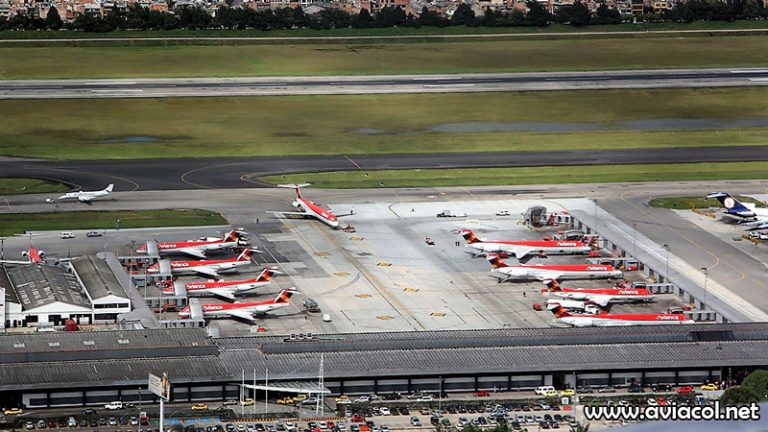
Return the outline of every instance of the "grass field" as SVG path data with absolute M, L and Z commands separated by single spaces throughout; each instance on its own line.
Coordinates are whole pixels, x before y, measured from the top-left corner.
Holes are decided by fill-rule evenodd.
M 691 23 L 675 23 L 665 22 L 661 23 L 606 25 L 582 27 L 567 25 L 552 25 L 545 27 L 472 27 L 459 26 L 440 28 L 432 27 L 410 28 L 405 27 L 391 28 L 351 29 L 352 28 L 321 30 L 298 29 L 270 31 L 250 30 L 181 30 L 141 32 L 137 31 L 117 31 L 106 33 L 91 33 L 67 31 L 52 32 L 28 31 L 8 31 L 0 32 L 0 39 L 34 39 L 129 38 L 138 39 L 150 37 L 154 38 L 191 37 L 318 37 L 364 36 L 441 35 L 485 34 L 558 33 L 593 32 L 634 32 L 641 33 L 657 31 L 682 30 L 717 30 L 760 29 L 768 27 L 762 20 L 741 20 L 736 22 L 716 21 L 698 21 Z
M 768 128 L 705 130 L 653 130 L 608 128 L 594 131 L 564 132 L 494 132 L 485 130 L 456 132 L 440 132 L 433 128 L 445 124 L 481 122 L 545 122 L 571 123 L 602 127 L 609 123 L 642 119 L 727 119 L 762 118 L 768 117 L 768 88 L 736 88 L 732 89 L 626 90 L 514 93 L 471 93 L 449 94 L 261 97 L 100 100 L 0 100 L 0 117 L 14 120 L 0 123 L 0 154 L 65 159 L 97 159 L 329 154 L 349 154 L 549 150 L 564 149 L 606 149 L 689 146 L 764 145 L 768 140 Z M 367 133 L 373 128 L 380 133 Z
M 653 207 L 683 210 L 696 209 L 701 209 L 713 207 L 721 207 L 721 205 L 717 199 L 708 199 L 701 197 L 665 197 L 661 198 L 654 198 L 648 203 Z M 755 199 L 743 196 L 738 196 L 736 197 L 740 202 L 753 203 L 759 206 L 765 206 L 765 203 Z M 765 178 L 766 176 L 756 178 Z
M 0 178 L 0 195 L 28 194 L 41 193 L 63 192 L 69 189 L 66 185 L 60 183 L 47 181 L 38 179 L 14 178 Z
M 421 43 L 319 45 L 172 46 L 164 47 L 0 47 L 0 79 L 186 77 L 337 75 L 430 73 L 461 73 L 658 68 L 734 67 L 765 66 L 768 62 L 768 36 L 740 36 L 736 37 L 673 37 L 661 39 L 602 39 L 598 41 L 586 39 L 493 41 Z
M 115 229 L 116 221 L 120 219 L 120 228 L 139 228 L 189 226 L 224 225 L 228 223 L 221 214 L 207 210 L 195 209 L 176 209 L 172 210 L 116 211 L 82 211 L 47 213 L 28 213 L 0 214 L 0 236 L 21 234 L 27 231 L 97 229 Z
M 326 188 L 425 187 L 452 186 L 477 186 L 545 184 L 590 183 L 661 181 L 717 180 L 730 179 L 759 179 L 768 178 L 768 162 L 748 162 L 742 163 L 659 164 L 551 167 L 449 169 L 354 171 L 311 173 L 262 177 L 258 180 L 268 183 L 294 183 L 311 182 L 315 187 Z M 659 206 L 676 205 L 677 201 L 658 201 Z M 670 208 L 691 208 L 688 201 L 678 204 L 684 206 Z M 717 200 L 711 200 L 717 205 Z

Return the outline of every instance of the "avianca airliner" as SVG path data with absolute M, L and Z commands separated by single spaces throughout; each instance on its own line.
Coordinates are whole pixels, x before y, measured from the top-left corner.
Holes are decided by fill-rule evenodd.
M 45 254 L 42 250 L 38 250 L 30 244 L 29 249 L 21 253 L 22 256 L 28 258 L 26 261 L 16 260 L 0 260 L 0 263 L 5 264 L 20 264 L 43 263 Z
M 246 249 L 236 258 L 221 260 L 182 261 L 170 261 L 172 274 L 199 274 L 215 278 L 220 277 L 219 272 L 233 270 L 253 264 L 251 257 L 255 249 Z M 159 262 L 151 266 L 147 269 L 150 273 L 160 271 Z
M 576 327 L 630 326 L 635 325 L 694 324 L 693 320 L 689 319 L 683 314 L 612 314 L 608 313 L 594 314 L 580 314 L 570 315 L 560 304 L 554 303 L 547 307 L 555 316 L 555 322 L 561 322 Z
M 297 212 L 281 211 L 268 211 L 266 213 L 288 215 L 296 215 L 304 217 L 312 217 L 329 226 L 335 229 L 339 227 L 338 217 L 347 216 L 353 214 L 352 212 L 339 215 L 334 214 L 334 211 L 326 209 L 315 203 L 303 197 L 301 193 L 301 187 L 305 187 L 311 185 L 307 183 L 302 184 L 296 184 L 276 185 L 279 187 L 295 189 L 296 197 L 292 204 L 293 207 L 301 210 Z
M 183 285 L 188 295 L 193 296 L 197 295 L 202 296 L 211 295 L 220 297 L 228 300 L 235 301 L 237 294 L 241 294 L 268 285 L 274 275 L 281 274 L 276 267 L 271 267 L 263 270 L 257 278 L 242 280 L 221 281 L 193 282 L 187 283 Z M 161 291 L 165 294 L 174 294 L 176 291 L 176 284 L 182 284 L 177 281 L 171 286 L 166 287 Z
M 201 307 L 203 313 L 203 317 L 208 319 L 215 318 L 236 318 L 245 320 L 255 324 L 256 319 L 254 315 L 267 313 L 276 309 L 287 307 L 290 303 L 290 297 L 298 292 L 292 289 L 288 289 L 280 292 L 275 299 L 260 302 L 222 304 L 202 304 Z M 177 314 L 182 318 L 188 318 L 191 313 L 190 306 L 186 306 Z
M 158 242 L 157 245 L 159 254 L 166 254 L 181 253 L 193 256 L 199 258 L 206 258 L 205 252 L 209 251 L 246 246 L 248 245 L 244 231 L 236 230 L 232 230 L 226 234 L 223 238 L 208 238 L 195 241 L 191 240 L 183 242 Z M 147 247 L 146 245 L 136 250 L 140 253 L 146 253 Z
M 616 269 L 610 265 L 587 264 L 555 265 L 524 265 L 510 266 L 505 263 L 495 254 L 488 254 L 487 258 L 491 263 L 493 267 L 491 274 L 499 279 L 500 282 L 511 280 L 542 280 L 552 279 L 556 280 L 571 279 L 619 278 L 623 277 L 622 271 Z
M 534 241 L 530 240 L 516 241 L 504 241 L 480 239 L 470 230 L 464 230 L 460 233 L 467 243 L 466 246 L 477 250 L 476 256 L 483 254 L 504 252 L 517 258 L 522 259 L 533 253 L 539 253 L 556 255 L 571 254 L 588 254 L 592 249 L 587 245 L 579 241 L 551 240 L 552 241 L 542 240 Z
M 554 279 L 544 281 L 547 288 L 545 295 L 562 299 L 581 300 L 588 300 L 601 306 L 606 306 L 610 303 L 625 301 L 650 301 L 655 297 L 645 288 L 628 288 L 622 287 L 591 289 L 585 289 L 561 287 Z

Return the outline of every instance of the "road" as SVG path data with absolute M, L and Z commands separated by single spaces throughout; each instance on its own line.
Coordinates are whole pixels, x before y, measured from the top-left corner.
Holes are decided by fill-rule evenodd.
M 102 42 L 106 44 L 113 44 L 119 42 L 141 43 L 142 41 L 159 42 L 223 42 L 230 41 L 235 43 L 276 42 L 348 41 L 387 40 L 416 40 L 473 39 L 519 39 L 540 38 L 605 37 L 627 36 L 640 37 L 656 37 L 656 35 L 672 36 L 677 35 L 726 35 L 763 34 L 768 33 L 768 28 L 740 29 L 656 30 L 649 31 L 647 26 L 636 27 L 643 30 L 627 31 L 617 31 L 539 32 L 498 33 L 482 34 L 434 34 L 355 36 L 284 36 L 234 37 L 228 36 L 214 37 L 107 37 L 30 39 L 0 39 L 0 45 L 13 45 L 22 44 L 34 46 L 44 44 L 52 45 L 63 44 L 69 45 L 80 42 L 88 42 L 90 47 L 94 43 Z
M 172 159 L 77 161 L 59 161 L 5 158 L 0 158 L 0 177 L 29 177 L 55 180 L 88 190 L 98 190 L 113 182 L 116 191 L 143 190 L 219 189 L 265 187 L 253 178 L 258 176 L 313 171 L 394 169 L 421 168 L 556 166 L 581 165 L 755 161 L 768 160 L 768 146 L 734 146 L 729 147 L 657 148 L 612 150 L 588 150 L 574 151 L 462 153 L 323 156 L 225 158 L 197 159 L 186 158 Z
M 678 69 L 674 70 L 641 70 L 619 71 L 468 74 L 426 75 L 335 76 L 323 77 L 260 77 L 214 78 L 58 80 L 12 80 L 0 81 L 0 99 L 101 98 L 153 98 L 176 97 L 292 95 L 402 93 L 484 92 L 640 88 L 724 87 L 768 85 L 768 69 Z

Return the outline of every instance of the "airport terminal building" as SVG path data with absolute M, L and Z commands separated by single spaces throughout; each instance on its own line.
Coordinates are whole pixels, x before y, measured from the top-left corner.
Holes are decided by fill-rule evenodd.
M 99 405 L 112 400 L 131 402 L 154 399 L 146 390 L 147 375 L 168 372 L 173 385 L 172 402 L 211 401 L 238 398 L 241 375 L 264 383 L 268 369 L 269 385 L 292 382 L 318 383 L 322 356 L 324 386 L 334 394 L 350 394 L 427 391 L 464 392 L 479 390 L 511 392 L 542 386 L 607 385 L 624 386 L 633 381 L 642 383 L 695 384 L 740 376 L 747 371 L 768 366 L 768 323 L 728 323 L 720 324 L 634 327 L 512 329 L 346 334 L 295 337 L 279 336 L 210 338 L 204 329 L 155 329 L 90 332 L 66 332 L 0 336 L 0 399 L 29 408 L 38 407 Z
M 65 320 L 72 320 L 79 324 L 87 324 L 116 322 L 119 314 L 131 312 L 131 301 L 127 293 L 127 288 L 119 279 L 119 273 L 124 271 L 114 256 L 106 255 L 104 259 L 93 256 L 85 256 L 62 262 L 58 265 L 38 263 L 9 266 L 0 266 L 0 292 L 3 298 L 0 328 L 28 326 L 62 326 Z

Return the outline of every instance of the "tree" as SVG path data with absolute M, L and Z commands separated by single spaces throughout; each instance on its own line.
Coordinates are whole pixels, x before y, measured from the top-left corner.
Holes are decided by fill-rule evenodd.
M 535 0 L 529 0 L 525 3 L 528 8 L 528 12 L 526 15 L 526 25 L 533 26 L 539 26 L 541 27 L 546 26 L 550 23 L 551 19 L 551 14 L 546 10 L 542 4 Z
M 367 8 L 362 8 L 357 16 L 353 19 L 352 23 L 352 27 L 357 28 L 369 28 L 373 26 L 373 18 Z
M 426 26 L 443 27 L 449 24 L 446 18 L 430 10 L 424 5 L 419 16 L 419 21 L 422 26 Z
M 461 3 L 454 12 L 451 19 L 451 25 L 466 25 L 468 26 L 474 24 L 475 18 L 475 14 L 470 5 L 466 3 Z
M 481 25 L 487 27 L 494 27 L 498 25 L 496 13 L 488 7 L 487 7 L 481 20 Z
M 743 18 L 750 19 L 754 19 L 763 17 L 765 13 L 764 3 L 760 0 L 745 0 L 744 7 Z
M 754 371 L 743 380 L 742 386 L 750 389 L 757 394 L 760 400 L 768 399 L 768 370 L 759 369 Z
M 46 23 L 48 28 L 55 31 L 61 29 L 63 23 L 56 7 L 51 5 L 47 14 L 46 19 Z
M 570 24 L 576 26 L 585 26 L 590 24 L 591 14 L 587 6 L 580 0 L 576 0 L 573 5 L 572 14 Z
M 621 23 L 621 16 L 618 10 L 614 8 L 609 8 L 605 1 L 606 0 L 602 0 L 600 4 L 596 10 L 596 13 L 592 20 L 592 24 L 617 24 Z
M 293 19 L 294 25 L 300 28 L 304 28 L 308 26 L 309 21 L 307 15 L 305 15 L 301 6 L 295 6 L 293 13 Z
M 744 405 L 758 402 L 760 399 L 759 395 L 750 388 L 742 385 L 728 388 L 719 399 L 721 405 Z

